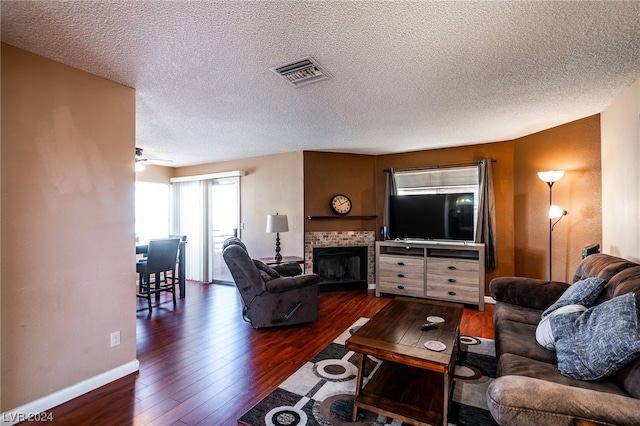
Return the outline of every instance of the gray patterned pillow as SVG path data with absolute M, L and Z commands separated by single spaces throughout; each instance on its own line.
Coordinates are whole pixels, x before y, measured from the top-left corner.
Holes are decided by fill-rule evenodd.
M 640 331 L 637 307 L 634 293 L 628 293 L 609 300 L 586 311 L 554 316 L 550 318 L 550 322 L 554 337 L 559 370 L 563 375 L 577 379 L 586 380 L 596 380 L 604 378 L 614 373 L 635 359 L 640 355 Z
M 587 307 L 591 307 L 595 303 L 605 287 L 606 281 L 600 278 L 595 277 L 591 277 L 576 282 L 569 287 L 557 301 L 543 312 L 541 316 L 543 318 L 550 314 L 558 308 L 569 305 L 582 305 Z

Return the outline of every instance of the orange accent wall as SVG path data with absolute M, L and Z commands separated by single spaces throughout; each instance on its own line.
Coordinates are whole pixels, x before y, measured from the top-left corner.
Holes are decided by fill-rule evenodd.
M 382 217 L 385 182 L 385 174 L 384 170 L 392 167 L 397 169 L 462 163 L 478 161 L 484 158 L 491 158 L 497 161 L 493 165 L 493 174 L 496 210 L 496 226 L 498 267 L 494 270 L 486 270 L 486 288 L 485 294 L 488 294 L 488 286 L 491 279 L 498 276 L 513 275 L 514 271 L 514 246 L 513 187 L 514 175 L 513 164 L 514 142 L 501 142 L 485 144 L 414 152 L 379 156 L 376 169 L 376 182 L 378 198 L 377 208 L 380 215 L 378 227 L 382 226 Z
M 375 230 L 377 225 L 376 219 L 353 219 L 358 216 L 374 216 L 380 214 L 377 210 L 375 185 L 376 157 L 368 155 L 348 154 L 317 152 L 304 152 L 304 196 L 305 232 L 332 231 L 352 231 Z M 332 213 L 329 206 L 331 197 L 336 194 L 343 194 L 348 196 L 352 202 L 353 207 L 351 213 L 343 218 L 337 218 Z M 307 216 L 327 216 L 327 219 L 315 219 L 309 220 Z
M 374 230 L 377 237 L 382 221 L 385 180 L 385 170 L 392 167 L 397 169 L 471 162 L 486 158 L 494 158 L 493 170 L 496 210 L 498 268 L 487 271 L 485 294 L 489 294 L 488 287 L 491 279 L 500 276 L 518 275 L 536 278 L 548 278 L 549 254 L 548 186 L 537 177 L 537 172 L 552 169 L 566 169 L 565 177 L 554 186 L 554 202 L 570 212 L 556 227 L 553 234 L 553 279 L 561 281 L 572 281 L 574 271 L 581 258 L 582 246 L 600 242 L 602 233 L 601 202 L 600 129 L 599 114 L 583 119 L 511 141 L 377 156 L 318 152 L 304 152 L 304 196 L 305 232 L 320 231 Z M 354 207 L 350 216 L 375 215 L 375 219 L 364 220 L 349 218 L 320 219 L 308 220 L 309 215 L 332 215 L 329 209 L 329 198 L 336 193 L 344 193 L 352 199 Z
M 601 243 L 602 235 L 601 147 L 600 115 L 595 115 L 517 139 L 515 145 L 514 165 L 515 247 L 515 271 L 517 275 L 541 278 L 549 278 L 549 186 L 538 178 L 537 172 L 548 170 L 565 170 L 565 176 L 553 185 L 553 203 L 567 210 L 568 214 L 553 229 L 553 280 L 571 281 L 577 265 L 580 261 L 582 248 L 593 243 Z

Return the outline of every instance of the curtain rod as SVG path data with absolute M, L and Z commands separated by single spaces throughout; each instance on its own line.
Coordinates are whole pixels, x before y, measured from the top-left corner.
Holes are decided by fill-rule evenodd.
M 475 165 L 479 165 L 481 163 L 481 159 L 477 161 L 466 162 L 460 163 L 456 163 L 437 165 L 424 166 L 420 167 L 416 167 L 397 169 L 395 170 L 401 172 L 417 170 L 434 169 L 445 168 L 458 167 Z M 491 161 L 492 163 L 496 163 L 498 161 L 492 158 Z M 391 169 L 384 169 L 384 172 L 390 172 Z

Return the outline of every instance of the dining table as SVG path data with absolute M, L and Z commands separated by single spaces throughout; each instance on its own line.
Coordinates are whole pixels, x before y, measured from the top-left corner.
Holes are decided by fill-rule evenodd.
M 186 241 L 182 238 L 179 245 L 177 262 L 178 270 L 178 278 L 179 294 L 179 298 L 184 299 L 186 295 L 185 276 L 185 269 L 186 265 L 185 261 L 186 257 Z M 136 255 L 148 253 L 148 243 L 136 243 Z

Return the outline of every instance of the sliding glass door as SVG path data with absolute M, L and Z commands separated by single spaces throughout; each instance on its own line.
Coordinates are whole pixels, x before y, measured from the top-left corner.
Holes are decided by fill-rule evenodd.
M 240 237 L 239 232 L 239 225 L 240 211 L 239 207 L 240 199 L 240 192 L 239 177 L 222 178 L 213 179 L 211 186 L 210 208 L 212 244 L 211 257 L 211 282 L 216 283 L 233 283 L 233 279 L 222 257 L 223 243 L 226 239 L 233 236 Z
M 172 178 L 172 206 L 172 234 L 187 235 L 186 254 L 186 279 L 216 283 L 234 283 L 222 256 L 222 247 L 224 240 L 231 236 L 239 236 L 240 204 L 240 178 L 243 172 L 234 172 L 233 176 L 226 175 L 218 177 L 210 175 L 199 179 L 183 178 Z

